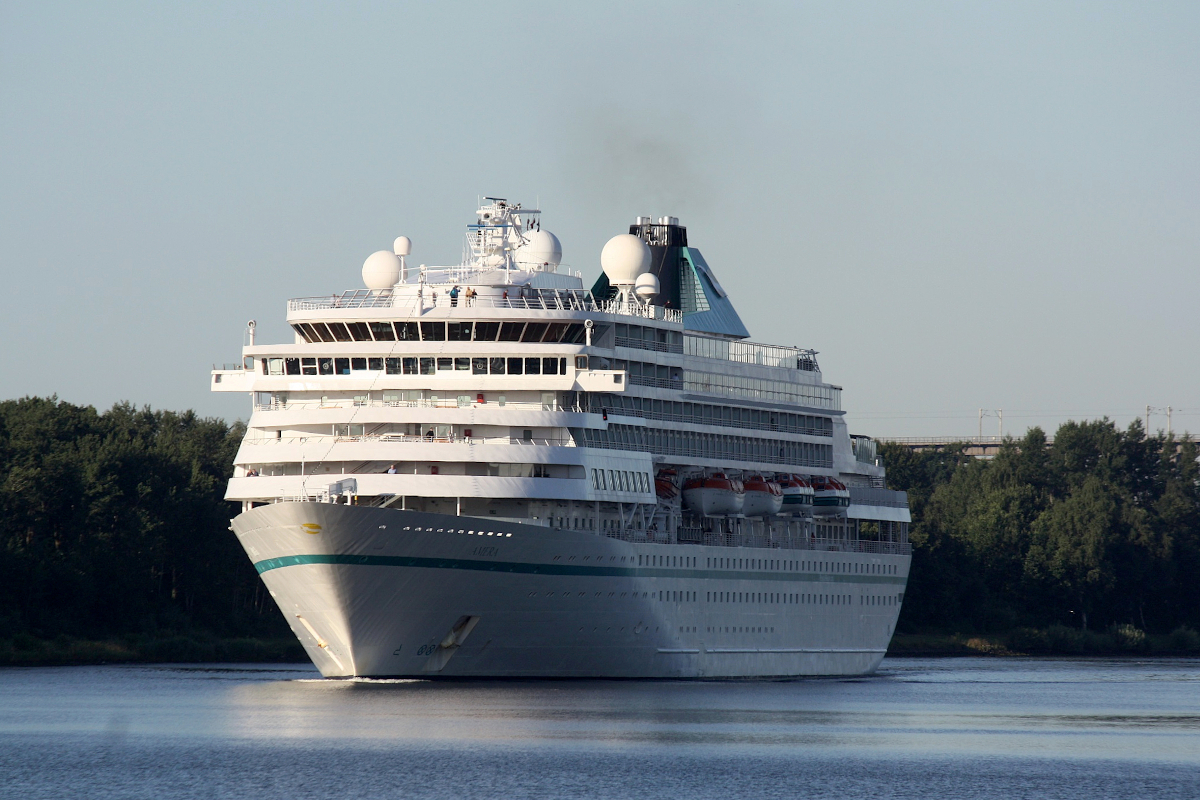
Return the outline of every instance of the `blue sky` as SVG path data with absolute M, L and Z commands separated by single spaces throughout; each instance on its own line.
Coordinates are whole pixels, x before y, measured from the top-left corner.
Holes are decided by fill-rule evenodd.
M 455 263 L 478 195 L 496 194 L 543 207 L 543 224 L 562 238 L 565 262 L 594 276 L 602 244 L 640 214 L 680 216 L 758 340 L 818 348 L 827 380 L 842 385 L 853 431 L 881 435 L 970 434 L 979 408 L 1005 409 L 1006 431 L 1107 414 L 1125 424 L 1146 405 L 1176 407 L 1174 427 L 1200 429 L 1200 373 L 1195 369 L 1200 225 L 1200 5 L 1188 3 L 836 3 L 767 4 L 127 4 L 0 4 L 0 273 L 8 290 L 0 304 L 0 398 L 45 393 L 104 407 L 120 400 L 235 418 L 249 413 L 246 399 L 207 392 L 210 365 L 237 359 L 245 320 L 258 319 L 261 341 L 283 339 L 285 299 L 358 287 L 362 259 L 403 233 L 414 239 L 414 263 Z

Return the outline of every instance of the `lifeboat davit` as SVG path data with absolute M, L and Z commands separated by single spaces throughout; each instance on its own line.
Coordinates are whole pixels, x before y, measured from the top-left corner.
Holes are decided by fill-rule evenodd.
M 772 516 L 778 514 L 781 510 L 784 498 L 780 485 L 756 474 L 743 481 L 745 497 L 742 513 L 746 516 Z
M 724 473 L 715 473 L 709 476 L 693 478 L 685 483 L 683 489 L 683 502 L 688 509 L 705 516 L 727 516 L 741 513 L 744 502 L 744 491 L 740 481 L 728 479 Z
M 675 482 L 675 478 L 676 474 L 675 470 L 665 469 L 659 471 L 655 478 L 655 491 L 658 498 L 669 501 L 675 499 L 679 494 L 679 490 Z
M 795 515 L 809 516 L 813 514 L 814 491 L 811 485 L 801 477 L 793 475 L 789 475 L 779 481 L 783 495 L 783 502 L 782 507 L 783 513 L 789 513 Z
M 814 491 L 814 514 L 821 516 L 840 516 L 845 514 L 850 502 L 850 494 L 848 488 L 839 481 L 831 477 L 814 475 L 809 479 Z

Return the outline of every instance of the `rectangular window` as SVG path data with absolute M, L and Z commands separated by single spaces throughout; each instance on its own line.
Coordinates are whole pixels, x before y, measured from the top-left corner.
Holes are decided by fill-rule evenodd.
M 323 323 L 310 323 L 310 326 L 320 341 L 328 343 L 336 341 L 333 335 L 329 330 L 327 326 Z
M 471 369 L 471 359 L 467 357 L 458 357 L 454 359 L 454 369 L 457 371 L 465 371 Z
M 335 374 L 344 375 L 350 374 L 350 359 L 346 358 L 335 358 L 335 363 L 334 370 Z
M 370 331 L 367 324 L 363 322 L 351 322 L 347 324 L 354 341 L 373 341 Z
M 569 327 L 567 323 L 550 323 L 542 339 L 543 342 L 552 343 L 556 343 L 561 342 Z
M 407 375 L 418 374 L 418 359 L 415 357 L 405 357 L 402 359 L 403 367 L 403 374 Z
M 383 358 L 379 357 L 373 357 L 368 359 L 368 369 L 375 371 L 383 370 Z
M 451 322 L 447 324 L 447 341 L 472 341 L 472 331 L 473 323 L 469 322 Z
M 336 342 L 348 342 L 353 340 L 345 324 L 338 322 L 330 322 L 325 324 L 327 324 Z
M 506 322 L 501 325 L 499 337 L 499 341 L 515 342 L 521 340 L 521 334 L 525 324 L 517 322 Z
M 394 324 L 396 339 L 400 341 L 415 341 L 419 340 L 418 323 L 414 322 L 395 322 Z
M 420 322 L 422 340 L 427 341 L 445 341 L 446 337 L 445 322 Z
M 472 374 L 479 375 L 484 375 L 488 374 L 488 358 L 471 358 L 471 368 Z
M 285 371 L 287 375 L 301 375 L 300 359 L 296 358 L 285 358 Z
M 440 371 L 447 371 L 453 369 L 453 359 L 449 357 L 437 357 L 437 369 Z
M 367 366 L 366 358 L 351 358 L 351 370 L 366 370 Z
M 268 360 L 269 364 L 269 369 L 268 371 L 270 375 L 283 375 L 284 371 L 283 358 L 271 358 Z
M 394 341 L 395 337 L 394 330 L 390 322 L 370 322 L 368 325 L 373 336 L 376 341 Z
M 548 323 L 535 323 L 531 322 L 526 325 L 521 341 L 529 343 L 540 342 L 548 327 Z
M 334 374 L 334 363 L 332 358 L 319 358 L 319 373 L 322 375 L 330 375 Z
M 497 374 L 505 374 L 505 369 L 506 359 L 501 357 L 494 357 L 489 359 L 488 358 L 490 374 L 496 375 Z
M 559 360 L 558 358 L 543 358 L 542 363 L 542 374 L 553 375 L 558 374 Z
M 424 357 L 419 359 L 420 367 L 420 374 L 425 375 L 431 375 L 435 374 L 435 370 L 436 362 L 434 358 L 430 357 Z
M 547 411 L 551 411 L 556 409 L 556 394 L 553 392 L 543 392 L 541 395 L 541 400 L 542 410 Z
M 496 322 L 477 322 L 474 328 L 474 341 L 495 341 L 497 337 L 500 327 L 500 323 Z
M 302 371 L 304 375 L 314 375 L 318 374 L 316 359 L 314 358 L 301 358 Z
M 575 356 L 575 370 L 588 370 L 588 356 Z
M 542 359 L 537 357 L 533 357 L 531 358 L 526 358 L 524 367 L 525 369 L 525 374 L 532 375 L 537 375 L 541 374 L 541 363 Z
M 523 358 L 507 358 L 507 370 L 509 375 L 519 375 L 523 374 Z

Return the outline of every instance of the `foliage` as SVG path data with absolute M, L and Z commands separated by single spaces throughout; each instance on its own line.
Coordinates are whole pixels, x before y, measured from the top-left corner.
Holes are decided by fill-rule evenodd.
M 48 639 L 58 636 L 99 638 L 123 634 L 164 635 L 205 631 L 217 636 L 287 635 L 283 624 L 228 525 L 237 509 L 222 499 L 244 426 L 196 416 L 117 405 L 104 414 L 49 397 L 0 402 L 0 622 L 6 631 Z
M 1109 630 L 1105 635 L 1129 651 L 1144 647 L 1145 634 L 1194 629 L 1200 624 L 1200 474 L 1195 443 L 1161 434 L 1148 438 L 1138 420 L 1123 431 L 1106 419 L 1062 424 L 1050 445 L 1041 429 L 1033 428 L 1021 440 L 1008 439 L 993 460 L 977 460 L 963 455 L 965 444 L 938 451 L 913 452 L 895 443 L 881 447 L 891 486 L 911 493 L 913 565 L 900 627 L 911 632 L 992 631 L 1045 629 L 1046 647 L 1082 651 L 1084 640 L 1064 636 L 1064 630 Z

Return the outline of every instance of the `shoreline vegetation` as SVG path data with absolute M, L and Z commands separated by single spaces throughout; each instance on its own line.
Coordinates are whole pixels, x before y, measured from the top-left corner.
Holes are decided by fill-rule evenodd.
M 1005 443 L 993 460 L 979 460 L 965 455 L 965 444 L 918 452 L 886 442 L 879 447 L 891 487 L 910 493 L 913 568 L 889 655 L 1196 656 L 1200 654 L 1200 478 L 1196 445 L 1187 437 L 1147 436 L 1137 420 L 1123 431 L 1105 420 L 1064 423 L 1050 444 L 1040 428 Z M 245 425 L 120 403 L 104 413 L 47 397 L 0 401 L 0 631 L 0 666 L 116 663 L 293 662 L 307 659 L 227 524 L 238 510 L 222 498 Z

